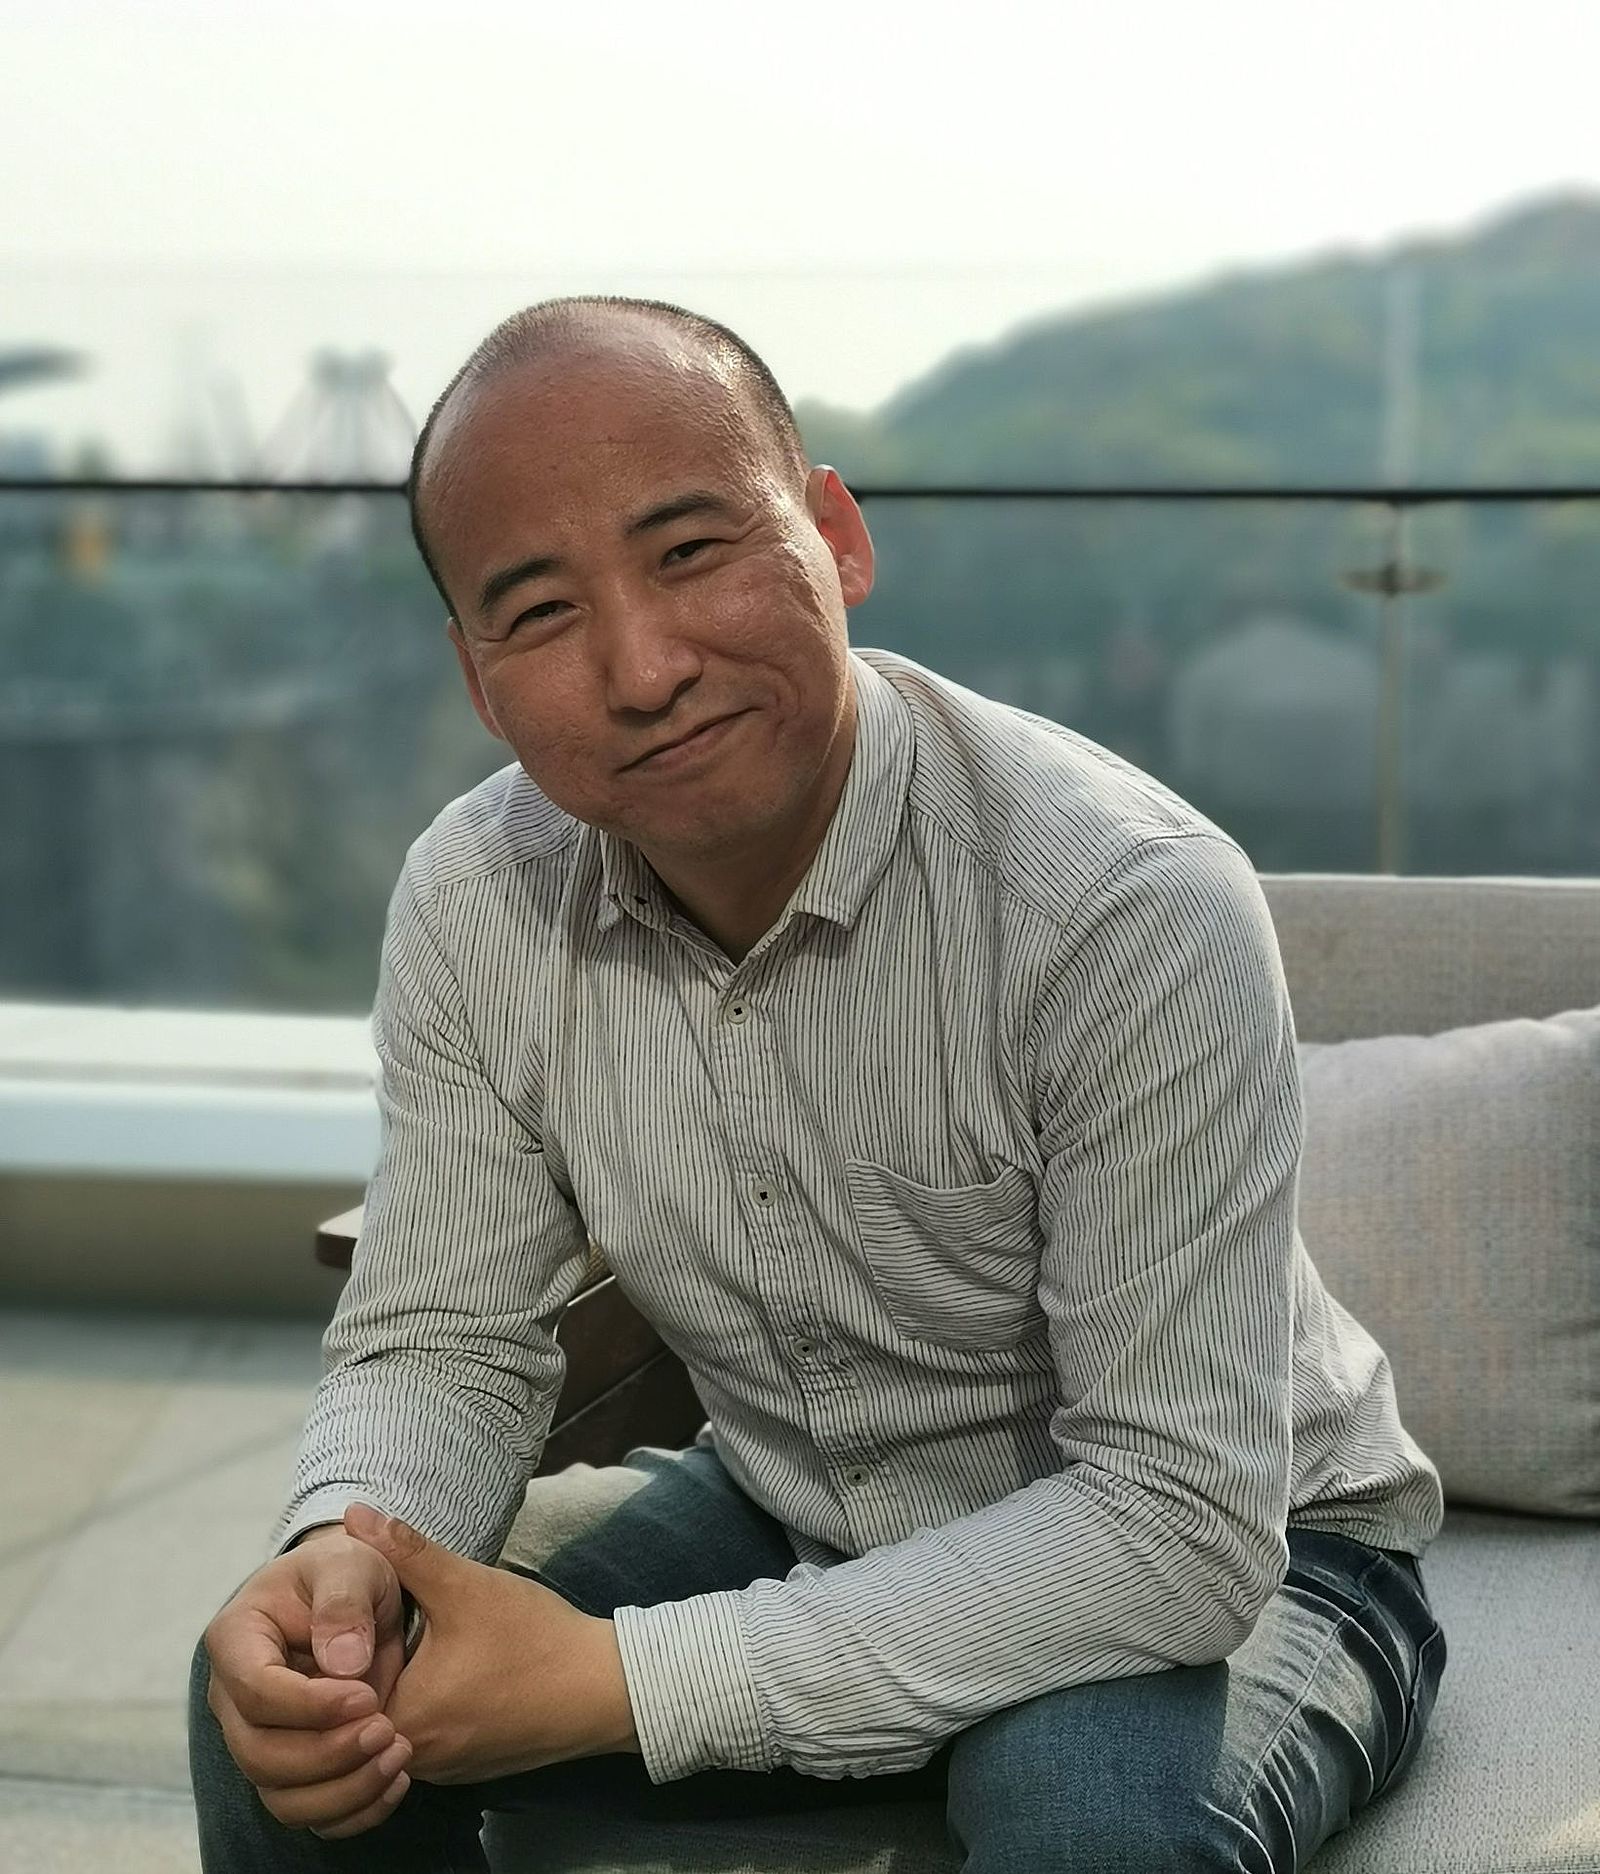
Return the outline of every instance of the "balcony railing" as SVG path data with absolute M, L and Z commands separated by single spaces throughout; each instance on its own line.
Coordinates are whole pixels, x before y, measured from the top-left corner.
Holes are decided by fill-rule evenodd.
M 1600 872 L 1600 487 L 980 487 L 858 486 L 879 551 L 879 587 L 852 619 L 852 642 L 901 652 L 979 691 L 1063 722 L 1164 780 L 1237 837 L 1262 870 L 1592 875 Z M 0 850 L 0 997 L 357 1013 L 368 1004 L 384 905 L 405 847 L 445 801 L 506 758 L 478 729 L 441 636 L 442 611 L 410 544 L 401 491 L 390 484 L 31 481 L 0 483 L 0 781 L 14 831 Z

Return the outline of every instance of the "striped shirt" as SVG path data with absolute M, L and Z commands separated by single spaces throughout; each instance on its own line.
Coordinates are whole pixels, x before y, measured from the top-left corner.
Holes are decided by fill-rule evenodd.
M 968 690 L 897 654 L 852 651 L 858 731 L 845 789 L 813 863 L 779 920 L 738 964 L 679 912 L 636 849 L 561 812 L 515 767 L 453 803 L 411 850 L 391 904 L 374 1024 L 385 1134 L 351 1278 L 326 1336 L 327 1369 L 309 1417 L 282 1541 L 363 1497 L 481 1561 L 498 1556 L 541 1450 L 564 1370 L 552 1327 L 585 1278 L 592 1235 L 622 1288 L 687 1365 L 727 1471 L 787 1529 L 798 1559 L 786 1578 L 614 1614 L 647 1773 L 658 1783 L 716 1766 L 856 1776 L 911 1769 L 988 1713 L 1072 1684 L 1219 1660 L 1239 1645 L 1285 1576 L 1290 1523 L 1421 1554 L 1443 1522 L 1440 1476 L 1400 1423 L 1386 1355 L 1323 1286 L 1295 1225 L 1303 1115 L 1293 1022 L 1270 918 L 1250 861 L 1232 839 L 1154 779 L 1073 731 Z

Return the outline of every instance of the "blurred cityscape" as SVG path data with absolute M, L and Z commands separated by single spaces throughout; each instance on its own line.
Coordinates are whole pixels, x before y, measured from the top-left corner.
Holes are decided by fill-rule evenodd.
M 1236 834 L 1262 870 L 1376 870 L 1386 669 L 1382 606 L 1397 620 L 1401 870 L 1442 873 L 1600 873 L 1600 500 L 1576 492 L 1600 486 L 1600 202 L 1563 198 L 1529 207 L 1464 242 L 1411 242 L 1376 260 L 1342 259 L 1240 277 L 1141 306 L 1039 322 L 982 351 L 963 352 L 870 415 L 802 405 L 808 446 L 862 489 L 881 562 L 877 595 L 851 620 L 854 642 L 899 650 L 986 694 L 1057 719 L 1155 773 Z M 116 486 L 117 465 L 91 440 L 69 450 L 10 419 L 6 390 L 94 368 L 94 360 L 18 339 L 0 346 L 0 996 L 33 999 L 355 1012 L 369 1003 L 384 909 L 404 848 L 443 804 L 502 760 L 468 709 L 399 494 L 415 427 L 378 352 L 316 354 L 299 395 L 265 434 L 252 434 L 237 385 L 217 373 L 196 382 L 175 415 L 165 487 Z M 1402 563 L 1382 490 L 1431 482 L 1499 488 L 1561 485 L 1572 499 L 1444 502 L 1409 516 Z M 1082 489 L 1180 485 L 1283 498 L 1167 500 L 908 497 L 918 487 Z M 1292 500 L 1286 490 L 1367 489 L 1368 500 Z M 237 481 L 317 485 L 243 494 Z

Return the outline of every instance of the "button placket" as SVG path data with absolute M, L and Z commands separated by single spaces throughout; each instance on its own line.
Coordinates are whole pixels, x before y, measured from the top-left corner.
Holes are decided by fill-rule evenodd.
M 839 1419 L 848 1412 L 842 1394 L 851 1390 L 839 1348 L 813 1319 L 817 1296 L 806 1274 L 811 1244 L 794 1241 L 792 1231 L 804 1228 L 805 1205 L 792 1205 L 785 1173 L 770 1168 L 784 1162 L 783 1149 L 767 1130 L 782 1083 L 781 1066 L 773 1047 L 776 1038 L 759 999 L 746 990 L 724 985 L 709 1013 L 719 1086 L 735 1129 L 728 1143 L 757 1258 L 763 1306 L 781 1336 L 779 1342 L 821 1456 L 837 1478 L 839 1465 L 859 1447 L 860 1429 Z M 864 1512 L 872 1497 L 865 1491 L 859 1507 Z M 863 1471 L 862 1483 L 876 1481 Z

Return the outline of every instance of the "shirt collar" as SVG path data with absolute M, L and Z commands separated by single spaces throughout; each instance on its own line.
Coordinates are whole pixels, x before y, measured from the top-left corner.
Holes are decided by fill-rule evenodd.
M 587 829 L 597 848 L 600 862 L 599 902 L 596 911 L 596 928 L 602 932 L 611 929 L 625 913 L 652 927 L 661 929 L 667 921 L 668 908 L 658 879 L 635 846 L 601 829 Z
M 889 861 L 900 834 L 912 771 L 913 731 L 909 708 L 887 679 L 852 651 L 857 703 L 856 741 L 850 769 L 835 813 L 810 868 L 790 901 L 790 912 L 804 911 L 850 928 Z
M 900 832 L 911 777 L 914 741 L 909 709 L 890 682 L 853 651 L 849 653 L 855 687 L 857 718 L 851 765 L 836 810 L 811 865 L 791 899 L 785 917 L 804 912 L 850 928 L 892 855 Z M 596 929 L 609 931 L 625 913 L 653 928 L 665 928 L 672 914 L 657 878 L 636 847 L 601 829 L 589 829 L 598 847 L 600 866 Z

